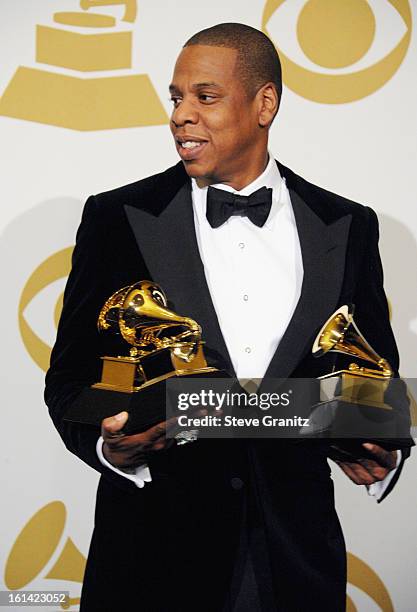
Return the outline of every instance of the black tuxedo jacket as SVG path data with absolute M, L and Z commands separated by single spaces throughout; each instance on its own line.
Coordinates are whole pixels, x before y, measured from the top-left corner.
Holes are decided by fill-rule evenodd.
M 117 289 L 147 277 L 162 285 L 175 311 L 199 321 L 202 327 L 208 361 L 234 373 L 207 286 L 194 231 L 190 181 L 181 162 L 165 172 L 109 192 L 90 197 L 86 203 L 73 256 L 73 267 L 67 284 L 62 315 L 46 381 L 46 400 L 52 419 L 68 449 L 102 474 L 98 488 L 94 530 L 84 583 L 81 609 L 87 612 L 164 611 L 206 610 L 212 612 L 233 608 L 231 582 L 245 556 L 241 542 L 250 547 L 263 609 L 289 611 L 315 608 L 331 612 L 344 611 L 346 570 L 344 540 L 335 511 L 326 446 L 322 441 L 260 440 L 205 440 L 153 454 L 149 461 L 153 481 L 142 489 L 103 466 L 96 457 L 97 428 L 63 421 L 64 414 L 82 388 L 100 379 L 100 356 L 112 350 L 96 329 L 97 314 L 105 300 Z M 378 248 L 378 223 L 374 211 L 310 184 L 279 163 L 280 174 L 286 178 L 301 244 L 304 272 L 301 296 L 290 323 L 269 366 L 265 378 L 316 377 L 337 368 L 342 357 L 331 353 L 318 360 L 311 356 L 311 345 L 321 325 L 340 304 L 355 303 L 355 321 L 372 346 L 398 370 L 398 354 L 390 325 Z

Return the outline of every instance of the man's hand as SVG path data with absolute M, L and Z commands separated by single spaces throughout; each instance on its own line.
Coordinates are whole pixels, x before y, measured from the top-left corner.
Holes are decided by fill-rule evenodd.
M 157 451 L 168 448 L 175 443 L 175 439 L 167 439 L 166 435 L 169 430 L 177 425 L 177 419 L 174 418 L 169 421 L 160 422 L 146 431 L 132 435 L 126 435 L 122 430 L 128 419 L 128 412 L 122 412 L 114 416 L 106 418 L 102 421 L 101 432 L 104 441 L 103 446 L 103 455 L 112 465 L 120 469 L 127 468 L 135 468 L 147 461 L 147 457 L 146 453 Z
M 385 479 L 389 472 L 396 467 L 397 451 L 388 451 L 375 444 L 368 443 L 364 443 L 363 447 L 367 449 L 374 458 L 359 459 L 355 462 L 343 462 L 337 461 L 337 463 L 344 473 L 354 482 L 359 485 L 370 485 L 378 481 Z

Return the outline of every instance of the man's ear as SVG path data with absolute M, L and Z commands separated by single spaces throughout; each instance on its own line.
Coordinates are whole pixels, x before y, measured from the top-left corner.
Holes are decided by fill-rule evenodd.
M 259 110 L 258 121 L 260 127 L 269 127 L 271 124 L 278 110 L 280 101 L 275 87 L 272 82 L 268 82 L 260 88 L 256 95 L 259 102 Z

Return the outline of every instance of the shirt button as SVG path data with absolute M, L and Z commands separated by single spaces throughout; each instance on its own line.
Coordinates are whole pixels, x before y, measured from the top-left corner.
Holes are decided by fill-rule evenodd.
M 247 294 L 244 294 L 243 299 L 244 301 L 248 301 L 249 297 Z
M 245 243 L 241 242 L 240 242 L 238 246 L 239 246 L 240 249 L 244 249 L 245 247 Z
M 237 477 L 232 477 L 230 483 L 231 481 L 231 485 L 234 490 L 241 490 L 244 484 L 243 480 Z
M 245 350 L 245 352 L 249 354 L 250 352 L 251 354 L 251 347 L 246 347 Z

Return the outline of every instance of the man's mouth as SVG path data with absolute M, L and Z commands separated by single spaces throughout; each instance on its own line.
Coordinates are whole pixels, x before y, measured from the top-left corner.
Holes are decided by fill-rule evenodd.
M 184 137 L 177 137 L 176 140 L 178 151 L 180 155 L 183 160 L 188 161 L 196 158 L 200 152 L 204 147 L 207 143 L 207 141 L 203 140 Z
M 179 143 L 182 148 L 189 149 L 197 148 L 203 144 L 202 141 L 184 141 L 186 142 L 181 142 Z

